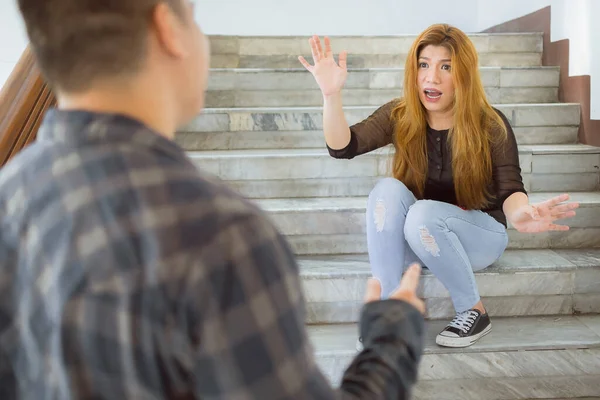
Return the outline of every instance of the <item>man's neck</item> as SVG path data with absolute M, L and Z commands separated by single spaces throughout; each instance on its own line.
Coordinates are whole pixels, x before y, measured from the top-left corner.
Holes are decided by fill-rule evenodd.
M 130 87 L 125 88 L 105 87 L 94 89 L 83 93 L 71 94 L 58 94 L 58 108 L 64 110 L 77 110 L 101 113 L 120 114 L 136 120 L 169 139 L 173 139 L 177 124 L 167 100 L 160 96 L 158 91 L 154 93 L 144 93 L 149 91 L 140 90 Z

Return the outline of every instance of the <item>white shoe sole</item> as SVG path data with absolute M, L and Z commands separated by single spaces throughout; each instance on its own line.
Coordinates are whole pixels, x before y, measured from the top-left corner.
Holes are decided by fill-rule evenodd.
M 462 348 L 471 346 L 481 338 L 491 332 L 492 327 L 491 322 L 483 331 L 476 335 L 471 336 L 467 337 L 457 337 L 455 338 L 438 335 L 436 338 L 436 342 L 439 346 L 457 348 Z

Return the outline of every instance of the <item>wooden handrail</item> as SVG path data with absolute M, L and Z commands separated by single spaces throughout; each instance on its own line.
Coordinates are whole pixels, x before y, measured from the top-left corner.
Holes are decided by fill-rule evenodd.
M 8 79 L 0 91 L 0 167 L 34 140 L 45 113 L 50 108 L 56 105 L 56 99 L 37 66 L 34 54 L 28 45 Z

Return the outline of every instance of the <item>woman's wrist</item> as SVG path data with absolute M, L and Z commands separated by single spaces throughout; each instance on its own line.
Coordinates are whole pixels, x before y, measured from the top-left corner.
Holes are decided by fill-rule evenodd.
M 503 210 L 508 222 L 514 221 L 522 208 L 529 205 L 529 199 L 526 193 L 518 192 L 514 193 L 505 200 L 503 204 Z
M 342 97 L 342 94 L 341 89 L 340 91 L 328 94 L 322 93 L 324 101 L 328 102 L 335 101 L 333 102 L 341 101 Z

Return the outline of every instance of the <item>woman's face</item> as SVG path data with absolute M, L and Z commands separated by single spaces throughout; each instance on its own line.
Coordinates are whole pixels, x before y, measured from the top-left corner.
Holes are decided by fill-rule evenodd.
M 428 45 L 420 52 L 418 60 L 418 83 L 420 100 L 429 114 L 443 114 L 452 110 L 454 99 L 454 84 L 451 69 L 451 57 L 448 49 L 441 46 Z

